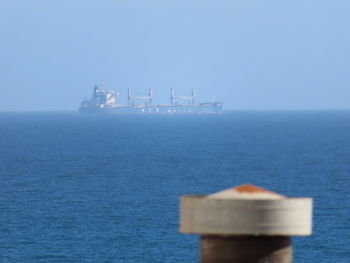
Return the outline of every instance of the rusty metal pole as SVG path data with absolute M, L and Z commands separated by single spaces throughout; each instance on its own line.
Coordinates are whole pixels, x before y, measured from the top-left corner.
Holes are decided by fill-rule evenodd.
M 181 196 L 180 232 L 191 234 L 201 234 L 200 257 L 200 263 L 292 263 L 292 253 L 291 236 L 311 235 L 312 199 L 308 198 L 289 198 L 252 185 L 247 184 L 206 196 Z

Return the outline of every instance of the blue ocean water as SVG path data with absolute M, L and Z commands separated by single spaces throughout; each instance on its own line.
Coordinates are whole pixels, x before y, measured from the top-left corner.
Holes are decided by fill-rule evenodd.
M 198 236 L 185 235 L 178 233 L 179 197 L 183 194 L 207 194 L 249 182 L 289 196 L 314 198 L 314 227 L 312 236 L 294 238 L 294 262 L 350 262 L 350 214 L 348 197 L 350 190 L 350 111 L 270 112 L 253 112 L 226 112 L 221 115 L 178 116 L 174 115 L 134 116 L 91 116 L 72 113 L 0 113 L 0 178 L 1 182 L 0 201 L 0 262 L 124 262 L 128 263 L 147 262 L 198 262 Z

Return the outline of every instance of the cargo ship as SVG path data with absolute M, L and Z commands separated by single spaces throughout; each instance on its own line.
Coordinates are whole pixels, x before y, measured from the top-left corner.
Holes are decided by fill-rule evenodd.
M 170 104 L 166 105 L 157 104 L 153 104 L 153 93 L 152 89 L 149 90 L 146 96 L 133 96 L 130 89 L 128 88 L 127 105 L 117 104 L 117 97 L 119 93 L 109 89 L 104 89 L 95 85 L 92 98 L 89 100 L 84 100 L 81 104 L 79 111 L 81 113 L 94 113 L 117 114 L 196 114 L 213 114 L 222 113 L 223 109 L 223 103 L 213 100 L 210 102 L 200 103 L 196 104 L 196 91 L 193 89 L 190 96 L 177 96 L 174 89 L 171 89 L 170 98 Z M 141 105 L 136 103 L 140 101 L 144 102 Z

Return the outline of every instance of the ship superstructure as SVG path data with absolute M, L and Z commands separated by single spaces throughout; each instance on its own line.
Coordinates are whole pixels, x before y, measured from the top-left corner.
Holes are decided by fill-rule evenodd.
M 196 104 L 196 94 L 195 89 L 193 89 L 190 96 L 179 96 L 175 94 L 175 90 L 171 88 L 170 101 L 170 105 L 159 105 L 153 104 L 153 90 L 149 89 L 146 96 L 133 96 L 131 89 L 128 88 L 127 105 L 118 104 L 117 99 L 118 93 L 109 89 L 103 89 L 95 85 L 92 98 L 89 100 L 84 100 L 79 108 L 79 112 L 84 113 L 109 113 L 113 114 L 132 113 L 155 113 L 153 114 L 162 113 L 166 113 L 170 114 L 179 113 L 201 113 L 205 114 L 214 113 L 222 113 L 222 102 L 213 101 L 209 102 Z M 141 101 L 144 104 L 136 104 Z

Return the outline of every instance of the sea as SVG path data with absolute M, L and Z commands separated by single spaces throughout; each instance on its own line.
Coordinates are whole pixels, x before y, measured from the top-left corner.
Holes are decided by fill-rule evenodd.
M 310 197 L 314 198 L 313 223 L 313 232 L 311 236 L 293 238 L 294 262 L 305 263 L 350 263 L 350 111 L 228 111 L 218 115 L 84 115 L 73 112 L 0 112 L 0 262 L 43 262 L 91 262 L 156 263 L 199 262 L 199 236 L 179 234 L 179 197 L 186 194 L 209 194 L 246 183 L 250 183 L 290 197 Z

